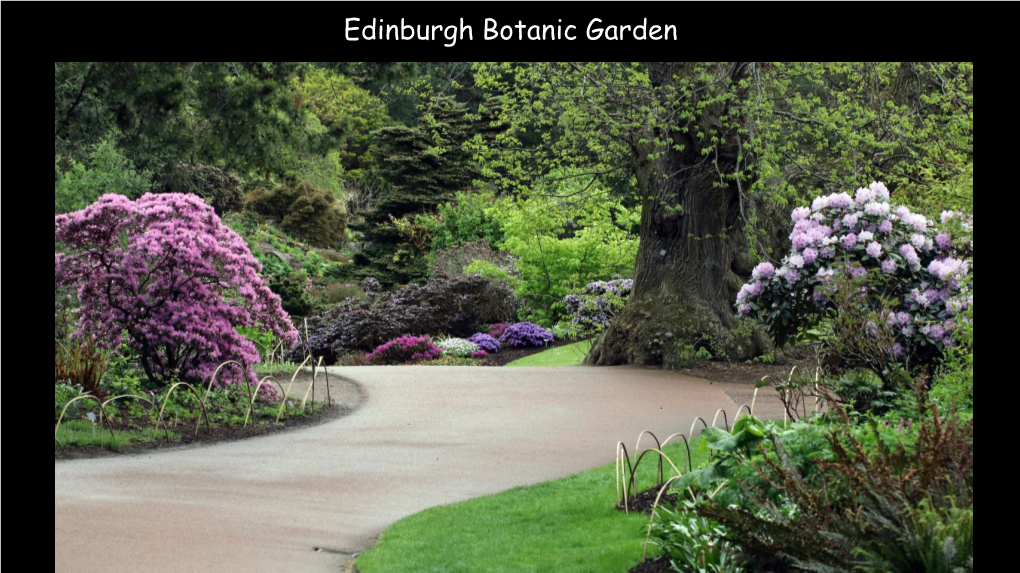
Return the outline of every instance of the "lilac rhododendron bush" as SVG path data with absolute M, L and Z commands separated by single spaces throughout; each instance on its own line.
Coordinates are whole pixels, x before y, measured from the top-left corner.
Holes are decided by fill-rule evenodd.
M 508 327 L 499 340 L 500 344 L 505 347 L 514 348 L 539 347 L 545 346 L 554 340 L 554 335 L 545 329 L 539 326 L 529 322 L 522 322 Z
M 580 294 L 570 295 L 564 298 L 568 314 L 572 316 L 570 323 L 571 330 L 580 336 L 590 336 L 604 331 L 616 315 L 624 309 L 633 289 L 633 280 L 617 278 L 610 281 L 599 281 L 587 285 Z
M 255 345 L 238 332 L 238 328 L 255 328 L 292 345 L 299 337 L 277 297 L 259 276 L 261 268 L 242 238 L 222 223 L 211 207 L 193 194 L 147 194 L 134 201 L 120 195 L 107 195 L 83 211 L 55 217 L 55 289 L 75 288 L 80 302 L 76 335 L 92 337 L 109 349 L 117 349 L 123 341 L 139 354 L 142 367 L 150 380 L 165 384 L 177 379 L 208 380 L 220 364 L 233 360 L 245 365 L 245 371 L 224 367 L 217 382 L 227 384 L 256 379 L 252 366 L 261 360 Z
M 466 339 L 477 346 L 480 350 L 484 351 L 488 354 L 493 354 L 497 353 L 501 350 L 501 346 L 498 340 L 489 334 L 477 333 Z
M 955 345 L 953 334 L 960 325 L 960 315 L 974 303 L 969 288 L 973 255 L 973 241 L 962 235 L 973 230 L 972 217 L 946 211 L 939 225 L 903 206 L 891 206 L 889 191 L 882 183 L 873 183 L 870 187 L 859 189 L 854 197 L 844 193 L 818 197 L 810 208 L 804 207 L 793 210 L 792 251 L 779 268 L 765 262 L 754 268 L 752 281 L 743 287 L 737 298 L 738 313 L 761 320 L 780 344 L 793 340 L 839 310 L 832 300 L 837 282 L 850 280 L 856 289 L 854 300 L 878 313 L 876 319 L 883 322 L 882 330 L 892 332 L 890 355 L 911 367 L 934 361 L 947 349 Z M 862 326 L 878 334 L 878 325 L 873 321 Z
M 395 365 L 412 364 L 434 360 L 442 357 L 443 351 L 434 344 L 430 338 L 426 337 L 403 336 L 392 340 L 376 348 L 374 352 L 366 355 L 366 361 L 373 365 Z

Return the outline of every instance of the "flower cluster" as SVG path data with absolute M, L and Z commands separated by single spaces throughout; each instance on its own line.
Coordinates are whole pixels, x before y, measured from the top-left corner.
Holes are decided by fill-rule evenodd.
M 403 336 L 392 340 L 376 348 L 374 352 L 366 355 L 366 361 L 373 365 L 392 365 L 411 364 L 438 359 L 443 355 L 443 351 L 433 344 L 430 338 L 424 337 Z
M 497 340 L 501 338 L 506 331 L 511 325 L 504 323 L 498 323 L 490 325 L 489 335 Z
M 488 356 L 488 352 L 484 350 L 479 349 L 471 354 L 470 358 L 477 359 L 479 359 L 484 358 Z
M 826 295 L 826 289 L 837 277 L 868 278 L 860 299 L 876 307 L 879 298 L 896 301 L 898 306 L 888 319 L 898 334 L 895 353 L 907 357 L 931 347 L 940 352 L 954 344 L 951 335 L 958 326 L 956 316 L 974 303 L 967 286 L 973 257 L 958 250 L 950 233 L 935 223 L 903 206 L 891 206 L 889 190 L 882 183 L 874 183 L 868 187 L 859 189 L 854 197 L 844 193 L 818 197 L 810 208 L 803 207 L 793 210 L 792 251 L 779 268 L 770 263 L 762 263 L 754 269 L 751 281 L 740 290 L 736 303 L 740 315 L 753 315 L 766 324 L 779 342 L 791 339 L 833 309 Z M 949 213 L 943 216 L 944 223 L 964 215 Z M 973 226 L 972 216 L 967 224 Z
M 571 330 L 582 336 L 590 336 L 603 331 L 607 328 L 612 320 L 625 306 L 633 289 L 633 280 L 618 278 L 611 281 L 600 281 L 588 284 L 580 294 L 566 296 L 564 300 L 568 314 L 572 315 L 570 326 Z
M 460 358 L 466 358 L 471 356 L 480 349 L 479 346 L 467 340 L 459 338 L 444 338 L 435 344 L 448 356 Z
M 76 288 L 81 305 L 78 311 L 78 335 L 93 337 L 108 348 L 117 349 L 123 340 L 140 355 L 143 369 L 156 382 L 165 384 L 177 379 L 208 380 L 220 363 L 237 360 L 244 368 L 224 368 L 217 381 L 224 384 L 256 380 L 252 366 L 261 360 L 256 346 L 237 331 L 240 327 L 269 332 L 287 344 L 295 344 L 299 336 L 279 300 L 259 275 L 261 268 L 242 238 L 228 228 L 199 196 L 180 194 L 147 194 L 133 201 L 121 195 L 107 195 L 83 211 L 55 217 L 55 241 L 60 246 L 55 256 L 55 286 Z
M 468 341 L 476 345 L 479 349 L 491 354 L 497 353 L 501 350 L 501 346 L 498 340 L 489 334 L 478 333 L 468 338 Z
M 547 330 L 539 326 L 529 322 L 522 322 L 509 327 L 504 333 L 499 340 L 502 346 L 512 348 L 537 347 L 545 346 L 554 340 L 554 336 Z

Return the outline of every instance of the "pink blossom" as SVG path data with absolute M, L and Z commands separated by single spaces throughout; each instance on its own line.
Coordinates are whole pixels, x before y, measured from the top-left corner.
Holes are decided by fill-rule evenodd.
M 177 378 L 207 381 L 219 364 L 236 359 L 244 368 L 224 367 L 217 381 L 226 384 L 256 380 L 252 366 L 261 360 L 256 346 L 237 331 L 243 326 L 271 333 L 291 346 L 299 337 L 276 296 L 258 275 L 261 269 L 242 238 L 225 226 L 207 204 L 192 194 L 147 194 L 135 201 L 120 195 L 106 195 L 85 210 L 55 217 L 55 240 L 66 252 L 55 256 L 56 288 L 76 288 L 81 305 L 78 314 L 78 334 L 93 336 L 109 348 L 117 348 L 123 340 L 141 355 L 143 368 L 154 381 L 165 383 Z

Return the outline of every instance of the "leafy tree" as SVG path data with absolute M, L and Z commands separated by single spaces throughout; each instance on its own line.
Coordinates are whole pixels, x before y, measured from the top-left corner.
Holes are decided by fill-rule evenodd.
M 493 212 L 506 234 L 499 247 L 517 257 L 516 268 L 519 273 L 516 294 L 525 303 L 524 318 L 551 326 L 563 319 L 566 313 L 565 296 L 581 290 L 587 283 L 632 273 L 638 248 L 638 236 L 628 231 L 641 215 L 624 208 L 618 199 L 571 201 L 538 195 L 516 201 L 501 202 Z
M 423 278 L 427 273 L 426 256 L 428 248 L 427 228 L 413 220 L 415 216 L 434 213 L 438 205 L 453 201 L 458 191 L 466 190 L 478 174 L 464 145 L 474 134 L 464 106 L 448 98 L 440 98 L 428 116 L 428 123 L 418 127 L 390 127 L 379 130 L 376 135 L 380 145 L 379 160 L 387 186 L 379 194 L 374 207 L 355 228 L 363 233 L 367 246 L 353 261 L 361 267 L 372 267 L 364 270 L 386 284 L 406 283 Z
M 220 382 L 233 383 L 256 379 L 252 366 L 261 360 L 255 345 L 238 332 L 238 328 L 253 328 L 274 334 L 279 340 L 296 343 L 298 334 L 280 305 L 280 298 L 271 292 L 259 275 L 260 267 L 241 238 L 224 225 L 207 204 L 191 194 L 148 194 L 135 201 L 119 195 L 107 195 L 83 211 L 55 217 L 55 242 L 60 246 L 55 254 L 55 289 L 76 288 L 80 306 L 77 335 L 94 338 L 106 348 L 118 348 L 123 338 L 139 355 L 144 372 L 151 381 L 165 385 L 176 379 L 208 379 L 220 363 L 234 359 L 245 365 L 244 372 L 232 367 L 223 371 Z
M 916 195 L 961 175 L 973 161 L 973 63 L 773 62 L 498 62 L 476 64 L 476 84 L 490 95 L 483 109 L 508 127 L 491 145 L 479 141 L 474 149 L 489 158 L 485 172 L 509 188 L 526 189 L 547 173 L 570 168 L 587 182 L 625 175 L 635 177 L 643 202 L 640 249 L 637 256 L 634 293 L 628 305 L 593 350 L 588 360 L 597 364 L 638 363 L 679 367 L 684 348 L 708 339 L 712 354 L 741 360 L 772 349 L 771 341 L 759 330 L 750 335 L 737 322 L 730 304 L 754 267 L 754 256 L 769 257 L 783 242 L 787 231 L 781 206 L 821 192 L 855 188 L 875 180 L 886 181 L 896 195 Z
M 346 221 L 342 203 L 338 202 L 332 194 L 316 189 L 306 182 L 301 182 L 294 185 L 282 186 L 272 191 L 258 190 L 249 195 L 249 207 L 258 214 L 274 220 L 288 233 L 313 246 L 324 248 L 336 248 L 344 236 Z
M 291 82 L 301 70 L 297 64 L 285 62 L 55 62 L 55 154 L 74 157 L 115 130 L 118 134 L 118 145 L 139 165 L 149 168 L 170 160 L 217 166 L 232 171 L 259 176 L 283 172 L 292 149 L 329 149 L 340 127 L 313 136 L 303 129 L 305 112 L 297 106 Z
M 492 248 L 503 240 L 503 232 L 500 223 L 489 213 L 496 197 L 488 193 L 458 193 L 455 201 L 438 206 L 436 216 L 423 218 L 422 223 L 430 232 L 432 239 L 432 260 L 437 253 L 465 243 L 472 243 L 482 240 Z
M 105 138 L 89 150 L 84 163 L 74 160 L 69 161 L 67 172 L 62 174 L 55 182 L 55 214 L 66 213 L 83 209 L 105 194 L 118 194 L 133 198 L 139 197 L 152 188 L 152 175 L 147 171 L 136 169 L 133 163 L 118 150 L 111 138 Z M 58 161 L 55 165 L 55 170 L 60 174 L 60 166 Z

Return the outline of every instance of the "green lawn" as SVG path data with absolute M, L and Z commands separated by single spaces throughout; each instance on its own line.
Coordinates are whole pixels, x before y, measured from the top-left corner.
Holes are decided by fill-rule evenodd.
M 135 443 L 152 442 L 165 439 L 165 434 L 161 428 L 157 431 L 150 430 L 136 431 L 125 431 L 117 430 L 111 435 L 109 430 L 100 428 L 87 421 L 64 421 L 55 435 L 59 443 L 57 449 L 69 447 L 97 447 L 117 452 Z M 170 440 L 174 442 L 180 441 L 180 435 L 170 432 Z
M 555 348 L 518 360 L 507 365 L 513 367 L 524 366 L 539 367 L 562 366 L 572 366 L 582 364 L 595 340 L 588 340 L 565 346 Z
M 565 479 L 512 490 L 501 494 L 426 511 L 395 524 L 383 535 L 378 546 L 359 557 L 357 566 L 360 573 L 481 572 L 626 572 L 641 561 L 648 517 L 642 514 L 627 515 L 614 509 L 616 501 L 614 466 L 609 465 Z M 654 464 L 647 458 L 642 465 L 639 489 L 647 489 L 654 484 Z M 686 455 L 680 449 L 670 445 L 666 451 L 679 465 Z M 707 461 L 707 454 L 695 453 L 695 468 Z

